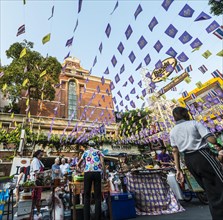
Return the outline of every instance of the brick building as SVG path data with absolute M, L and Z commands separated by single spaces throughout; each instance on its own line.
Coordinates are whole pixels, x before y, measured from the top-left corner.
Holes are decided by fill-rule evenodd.
M 56 87 L 55 99 L 52 101 L 46 100 L 40 101 L 30 100 L 30 111 L 34 130 L 41 129 L 41 132 L 48 133 L 50 128 L 53 116 L 55 117 L 53 125 L 53 133 L 58 134 L 62 134 L 64 129 L 66 126 L 66 134 L 69 134 L 77 122 L 83 125 L 83 130 L 91 131 L 92 122 L 96 122 L 93 126 L 100 126 L 101 124 L 105 124 L 107 133 L 112 135 L 115 133 L 116 127 L 114 113 L 114 108 L 112 100 L 112 95 L 110 91 L 110 80 L 104 78 L 104 83 L 101 82 L 101 78 L 96 76 L 90 75 L 89 71 L 82 68 L 78 59 L 73 57 L 68 57 L 62 65 L 63 69 L 59 77 L 60 84 Z M 14 120 L 21 124 L 26 116 L 26 97 L 23 97 L 19 104 L 20 106 L 20 114 L 15 116 Z M 6 127 L 11 124 L 10 119 L 10 115 L 6 113 L 1 115 L 0 119 Z

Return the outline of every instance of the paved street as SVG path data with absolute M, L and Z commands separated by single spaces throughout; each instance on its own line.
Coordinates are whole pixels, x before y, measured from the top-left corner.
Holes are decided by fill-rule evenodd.
M 190 202 L 183 202 L 181 203 L 185 210 L 184 212 L 174 214 L 157 216 L 139 216 L 135 219 L 140 220 L 201 220 L 199 219 L 206 220 L 211 220 L 211 216 L 210 214 L 208 205 L 204 205 L 200 203 L 197 199 L 194 199 Z

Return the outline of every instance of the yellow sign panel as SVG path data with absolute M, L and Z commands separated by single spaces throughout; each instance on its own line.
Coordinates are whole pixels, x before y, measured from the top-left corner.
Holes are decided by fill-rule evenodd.
M 163 81 L 167 77 L 173 72 L 175 67 L 177 63 L 176 59 L 171 57 L 169 58 L 168 58 L 162 61 L 162 67 L 158 69 L 154 69 L 151 76 L 152 80 L 152 81 L 156 83 L 157 82 Z M 168 71 L 165 69 L 169 66 L 172 67 L 169 71 Z

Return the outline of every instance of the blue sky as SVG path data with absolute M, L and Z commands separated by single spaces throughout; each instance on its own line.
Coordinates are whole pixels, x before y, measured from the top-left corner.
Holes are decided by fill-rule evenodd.
M 157 0 L 132 1 L 119 0 L 119 5 L 115 12 L 111 16 L 110 14 L 116 4 L 116 0 L 97 1 L 93 0 L 83 0 L 81 13 L 77 14 L 78 0 L 57 0 L 53 1 L 43 0 L 27 0 L 25 7 L 22 0 L 1 0 L 1 62 L 3 66 L 10 63 L 4 54 L 10 45 L 17 41 L 21 42 L 24 39 L 34 42 L 34 49 L 38 51 L 44 56 L 48 53 L 49 55 L 57 57 L 60 63 L 71 49 L 71 55 L 80 59 L 83 67 L 89 70 L 92 66 L 94 58 L 97 54 L 97 63 L 93 69 L 92 74 L 101 77 L 102 75 L 113 80 L 116 74 L 119 73 L 120 67 L 125 64 L 125 72 L 120 75 L 120 82 L 115 85 L 115 89 L 112 96 L 116 96 L 118 104 L 122 99 L 116 94 L 120 90 L 123 96 L 124 105 L 130 106 L 129 102 L 124 98 L 128 93 L 130 98 L 136 102 L 137 107 L 141 106 L 143 100 L 137 100 L 136 95 L 141 96 L 142 89 L 137 84 L 141 78 L 140 71 L 134 71 L 140 62 L 150 71 L 154 70 L 154 65 L 159 59 L 164 60 L 169 56 L 164 53 L 172 46 L 178 53 L 185 52 L 189 59 L 187 62 L 181 63 L 184 68 L 191 64 L 193 69 L 190 73 L 192 81 L 189 85 L 183 82 L 177 86 L 177 92 L 169 92 L 165 95 L 171 99 L 180 97 L 179 92 L 186 90 L 189 91 L 195 88 L 195 83 L 199 81 L 204 82 L 211 78 L 211 72 L 218 69 L 222 72 L 223 62 L 221 57 L 215 55 L 222 49 L 222 41 L 212 34 L 208 34 L 205 29 L 214 19 L 222 26 L 222 16 L 218 17 L 211 15 L 211 19 L 203 21 L 194 22 L 195 18 L 203 11 L 209 15 L 210 9 L 208 5 L 208 0 L 195 0 L 191 1 L 175 0 L 172 4 L 167 12 L 161 7 L 163 1 Z M 195 11 L 192 18 L 185 18 L 177 15 L 186 3 L 190 5 Z M 173 39 L 169 37 L 164 33 L 169 24 L 173 24 L 178 30 L 177 36 Z M 203 45 L 200 50 L 193 53 L 190 44 L 197 37 L 202 41 Z M 178 39 L 185 30 L 194 38 L 188 43 L 183 45 Z M 79 25 L 74 35 L 73 45 L 69 48 L 65 47 L 66 41 L 73 36 L 73 30 L 78 17 Z M 155 15 L 159 23 L 152 32 L 149 30 L 148 25 Z M 141 51 L 137 43 L 142 34 L 148 43 Z M 130 23 L 133 31 L 133 33 L 129 40 L 126 40 L 125 34 L 126 28 Z M 17 30 L 22 24 L 26 24 L 26 33 L 16 37 Z M 159 54 L 156 52 L 153 47 L 157 40 L 161 41 L 163 47 Z M 51 33 L 51 41 L 42 46 L 42 39 L 47 33 Z M 110 38 L 106 38 L 105 29 L 109 22 L 112 28 Z M 140 3 L 143 9 L 135 21 L 134 12 Z M 125 49 L 122 56 L 118 51 L 117 47 L 120 41 L 124 44 Z M 128 56 L 133 50 L 137 58 L 133 64 L 129 61 Z M 149 53 L 152 60 L 150 64 L 146 67 L 143 59 Z M 133 85 L 128 81 L 127 87 L 121 87 L 132 74 L 135 81 Z M 204 63 L 208 69 L 207 73 L 203 74 L 197 69 Z M 210 50 L 213 54 L 207 59 L 201 56 L 206 50 Z M 111 59 L 114 54 L 118 61 L 115 69 L 111 63 Z M 47 21 L 51 14 L 51 9 L 54 4 L 55 9 L 53 18 Z M 101 42 L 103 43 L 103 51 L 100 55 L 98 48 Z M 110 72 L 109 76 L 102 74 L 108 66 Z M 158 89 L 167 84 L 168 82 L 157 83 Z M 136 94 L 129 94 L 135 86 Z M 171 77 L 179 75 L 174 72 Z

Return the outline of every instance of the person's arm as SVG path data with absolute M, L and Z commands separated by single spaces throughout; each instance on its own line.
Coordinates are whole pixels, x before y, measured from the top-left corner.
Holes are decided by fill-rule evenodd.
M 180 157 L 178 148 L 175 146 L 173 146 L 173 153 L 174 161 L 177 173 L 176 174 L 176 178 L 178 182 L 182 183 L 184 182 L 184 178 L 183 173 L 180 166 Z
M 81 158 L 78 162 L 76 166 L 78 167 L 76 168 L 80 168 L 81 163 L 83 162 L 83 158 L 81 156 Z
M 105 180 L 106 174 L 106 169 L 104 163 L 104 159 L 103 155 L 100 155 L 100 161 L 102 166 L 103 176 Z
M 18 187 L 21 180 L 24 174 L 23 172 L 19 174 L 17 182 L 16 187 Z
M 216 143 L 217 145 L 217 141 L 214 135 L 212 136 L 207 137 L 207 139 L 206 140 L 210 143 L 215 145 Z

